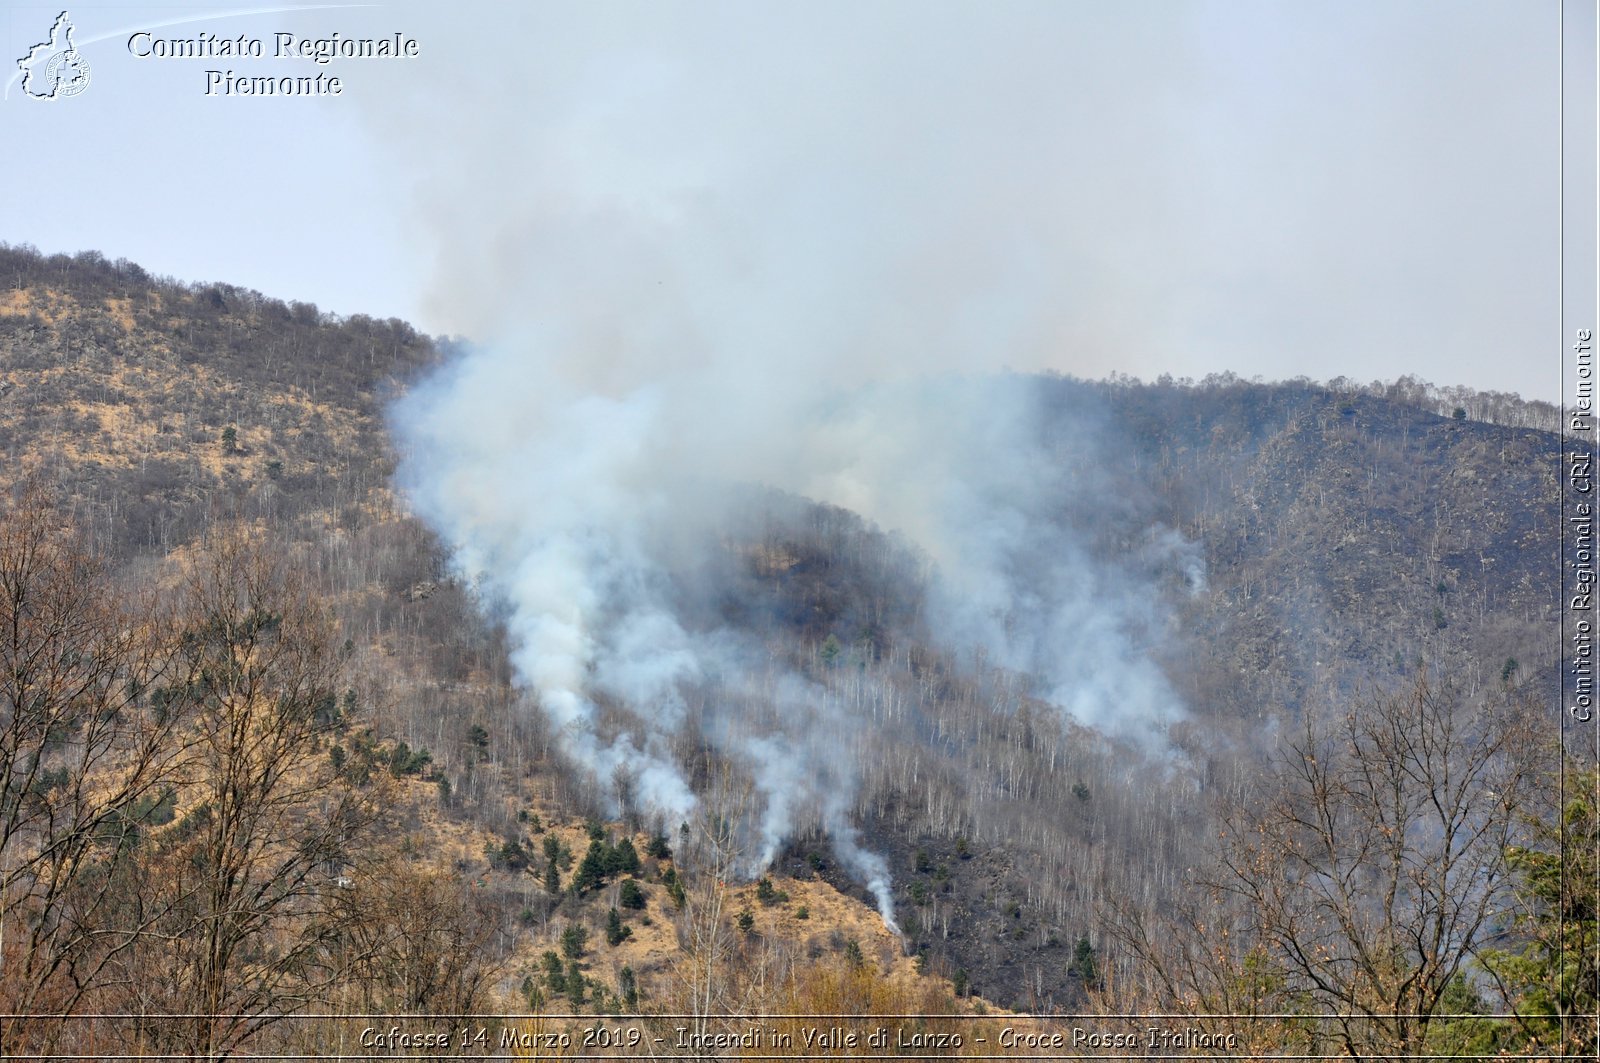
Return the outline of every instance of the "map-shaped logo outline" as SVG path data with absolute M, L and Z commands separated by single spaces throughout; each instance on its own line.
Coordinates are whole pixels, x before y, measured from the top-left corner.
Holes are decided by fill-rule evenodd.
M 90 66 L 73 43 L 73 25 L 68 11 L 63 10 L 53 24 L 49 39 L 33 46 L 16 64 L 23 73 L 21 88 L 25 95 L 34 99 L 53 100 L 78 95 L 87 88 L 90 80 Z M 33 85 L 36 80 L 43 82 L 44 91 L 35 91 Z M 42 71 L 38 68 L 41 59 L 45 60 Z

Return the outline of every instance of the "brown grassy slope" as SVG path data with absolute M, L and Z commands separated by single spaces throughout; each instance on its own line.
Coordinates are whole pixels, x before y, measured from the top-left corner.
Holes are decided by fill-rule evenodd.
M 333 318 L 224 285 L 188 286 L 151 279 L 135 266 L 87 256 L 47 259 L 0 247 L 0 453 L 0 490 L 34 476 L 48 482 L 97 547 L 125 560 L 179 553 L 217 519 L 243 519 L 269 538 L 297 542 L 353 645 L 349 680 L 355 715 L 328 743 L 349 752 L 364 742 L 381 761 L 401 741 L 432 758 L 424 773 L 404 777 L 393 805 L 392 853 L 362 853 L 361 865 L 389 857 L 445 871 L 496 914 L 496 946 L 507 966 L 495 998 L 508 1007 L 516 1004 L 515 984 L 570 921 L 590 925 L 596 977 L 612 987 L 625 964 L 647 975 L 647 994 L 670 994 L 680 950 L 675 915 L 659 882 L 646 884 L 652 925 L 629 913 L 634 936 L 615 949 L 603 944 L 606 895 L 554 900 L 528 875 L 493 869 L 485 854 L 515 831 L 517 810 L 535 809 L 582 855 L 584 838 L 573 797 L 540 728 L 507 687 L 503 648 L 443 570 L 442 554 L 427 532 L 401 512 L 387 484 L 393 460 L 382 425 L 382 403 L 406 377 L 438 357 L 434 343 L 399 322 Z M 870 943 L 898 979 L 909 969 L 871 909 L 820 882 L 790 883 L 793 903 L 763 913 L 760 932 L 745 941 L 811 960 L 836 953 L 849 940 Z M 467 744 L 471 725 L 484 726 L 494 738 L 487 752 Z M 749 886 L 732 888 L 727 930 L 746 893 Z M 792 918 L 800 903 L 810 907 L 810 920 Z M 520 917 L 539 908 L 536 927 Z
M 326 318 L 310 307 L 290 305 L 226 286 L 192 287 L 151 280 L 131 264 L 119 269 L 99 260 L 45 260 L 0 247 L 0 351 L 0 384 L 9 386 L 0 402 L 0 451 L 6 455 L 0 481 L 36 472 L 59 484 L 101 546 L 121 555 L 169 549 L 221 512 L 295 519 L 316 511 L 354 525 L 359 507 L 380 504 L 390 464 L 380 416 L 385 391 L 438 355 L 433 342 L 398 321 Z

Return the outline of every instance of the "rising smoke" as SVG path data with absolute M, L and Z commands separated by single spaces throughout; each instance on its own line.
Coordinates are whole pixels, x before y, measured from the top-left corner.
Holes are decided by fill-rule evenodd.
M 1148 650 L 1166 631 L 1159 577 L 1174 571 L 1195 591 L 1203 577 L 1193 545 L 1158 527 L 1124 560 L 1107 559 L 1092 540 L 1116 506 L 1094 433 L 1072 423 L 1077 411 L 1049 409 L 1047 380 L 1008 376 L 913 379 L 765 404 L 759 391 L 745 393 L 739 410 L 726 409 L 715 364 L 644 378 L 617 394 L 573 388 L 559 369 L 584 351 L 496 346 L 472 350 L 411 389 L 392 414 L 404 455 L 399 477 L 414 507 L 454 548 L 457 567 L 509 627 L 516 677 L 535 695 L 565 751 L 620 812 L 624 801 L 673 825 L 693 818 L 697 797 L 676 750 L 687 736 L 747 770 L 759 797 L 745 872 L 759 874 L 801 826 L 825 830 L 841 863 L 872 891 L 893 926 L 888 864 L 864 845 L 853 819 L 857 779 L 852 739 L 862 726 L 839 696 L 766 651 L 752 635 L 709 621 L 687 585 L 713 565 L 754 483 L 849 508 L 913 541 L 932 562 L 926 614 L 932 636 L 952 651 L 1035 677 L 1038 692 L 1074 720 L 1158 753 L 1180 709 Z M 751 404 L 761 407 L 763 430 L 736 442 L 696 427 L 750 422 Z
M 684 751 L 707 747 L 748 773 L 759 801 L 746 826 L 746 874 L 758 874 L 799 830 L 820 830 L 894 926 L 889 866 L 860 835 L 854 738 L 865 725 L 827 684 L 700 606 L 696 574 L 714 570 L 753 491 L 774 490 L 846 508 L 911 542 L 928 559 L 925 618 L 930 637 L 971 666 L 1022 672 L 1064 716 L 1159 755 L 1182 708 L 1149 651 L 1171 632 L 1163 581 L 1173 574 L 1195 593 L 1205 580 L 1195 545 L 1129 515 L 1125 479 L 1094 412 L 1061 400 L 1048 379 L 997 372 L 998 366 L 1044 364 L 1093 339 L 1072 323 L 1096 289 L 1083 267 L 1052 249 L 1081 223 L 1071 196 L 1093 191 L 1063 143 L 1030 143 L 1040 162 L 1030 169 L 991 166 L 1014 149 L 1015 133 L 972 126 L 961 143 L 928 118 L 930 91 L 960 120 L 973 72 L 952 74 L 937 51 L 908 60 L 918 77 L 880 81 L 871 48 L 838 41 L 822 23 L 805 27 L 837 60 L 833 80 L 818 84 L 809 65 L 768 65 L 738 35 L 755 31 L 730 8 L 685 57 L 641 48 L 576 48 L 523 89 L 522 120 L 474 130 L 423 191 L 445 269 L 435 294 L 477 342 L 408 392 L 391 413 L 403 458 L 398 478 L 413 507 L 451 545 L 458 570 L 509 629 L 515 674 L 603 798 L 674 824 L 694 818 L 700 799 Z M 1029 58 L 998 85 L 1016 123 L 1084 112 L 1085 102 L 1037 77 L 1061 64 L 1029 36 L 1023 25 L 974 27 Z M 1104 530 L 1131 524 L 1142 537 L 1108 550 Z M 855 110 L 841 132 L 828 97 L 843 92 Z

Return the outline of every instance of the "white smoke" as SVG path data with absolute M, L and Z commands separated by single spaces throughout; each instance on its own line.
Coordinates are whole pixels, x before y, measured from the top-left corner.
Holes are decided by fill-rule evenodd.
M 1000 365 L 1063 365 L 1138 319 L 1143 308 L 1106 302 L 1102 266 L 1063 252 L 1112 223 L 1110 247 L 1161 246 L 1134 212 L 1109 223 L 1091 205 L 1152 180 L 1143 147 L 1120 132 L 1163 113 L 1132 71 L 1100 70 L 1128 90 L 1091 99 L 1054 80 L 1064 42 L 1030 31 L 1031 16 L 1000 23 L 950 12 L 947 45 L 887 57 L 873 41 L 897 39 L 899 14 L 849 6 L 794 21 L 776 54 L 772 29 L 729 5 L 694 17 L 646 4 L 592 26 L 583 6 L 542 11 L 518 36 L 566 42 L 547 64 L 522 65 L 513 84 L 471 87 L 463 107 L 441 105 L 438 84 L 389 116 L 401 143 L 414 122 L 429 123 L 436 143 L 418 190 L 441 270 L 432 292 L 440 317 L 472 332 L 477 344 L 412 389 L 393 411 L 404 491 L 508 625 L 516 674 L 555 726 L 563 749 L 617 803 L 622 789 L 671 823 L 694 814 L 697 795 L 675 749 L 710 747 L 745 768 L 763 805 L 749 826 L 753 869 L 766 866 L 797 831 L 820 829 L 893 923 L 888 865 L 861 841 L 856 740 L 864 725 L 824 689 L 690 601 L 696 571 L 715 562 L 742 490 L 764 486 L 849 509 L 914 543 L 932 563 L 925 619 L 935 639 L 968 659 L 1032 676 L 1032 690 L 1073 719 L 1162 755 L 1181 706 L 1151 654 L 1170 633 L 1167 575 L 1204 587 L 1197 550 L 1138 515 L 1102 423 L 1049 380 L 996 373 Z M 1116 132 L 1097 146 L 1064 136 L 1044 143 L 1027 130 L 1066 115 Z M 1003 74 L 946 61 L 970 47 L 1008 58 Z M 1126 172 L 1078 165 L 1084 153 L 1126 152 Z M 1067 69 L 1096 69 L 1098 51 L 1085 43 Z M 514 94 L 514 119 L 485 109 Z M 981 112 L 968 105 L 986 91 L 1000 96 Z M 1167 33 L 1142 19 L 1128 33 Z M 814 56 L 836 60 L 819 79 Z
M 481 353 L 463 358 L 405 397 L 395 408 L 394 424 L 409 453 L 399 477 L 417 511 L 454 547 L 457 568 L 505 612 L 512 639 L 512 663 L 519 678 L 536 693 L 566 753 L 604 783 L 622 772 L 632 777 L 648 807 L 678 822 L 693 813 L 695 797 L 666 749 L 684 714 L 678 684 L 697 675 L 699 660 L 685 631 L 655 599 L 651 581 L 661 575 L 646 541 L 652 518 L 666 505 L 645 478 L 649 420 L 641 405 L 588 396 L 561 403 L 539 401 L 541 384 L 529 368 Z M 594 692 L 609 692 L 639 716 L 634 732 L 603 738 Z
M 694 814 L 697 798 L 672 749 L 684 732 L 746 768 L 761 799 L 748 873 L 759 874 L 801 828 L 825 830 L 842 866 L 870 889 L 893 927 L 892 891 L 886 859 L 864 847 L 852 817 L 859 780 L 853 741 L 862 726 L 821 685 L 785 669 L 744 634 L 684 614 L 684 587 L 723 545 L 742 485 L 765 484 L 850 508 L 919 544 L 935 565 L 927 615 L 933 635 L 953 651 L 979 651 L 986 663 L 1035 676 L 1038 692 L 1073 719 L 1161 753 L 1179 704 L 1147 651 L 1165 631 L 1158 575 L 1178 572 L 1192 593 L 1204 587 L 1195 547 L 1168 529 L 1150 528 L 1125 562 L 1095 554 L 1094 536 L 1121 521 L 1094 435 L 1074 423 L 1083 413 L 1039 378 L 942 376 L 762 403 L 757 391 L 742 398 L 761 407 L 763 431 L 731 447 L 713 427 L 751 412 L 727 409 L 715 359 L 702 371 L 642 380 L 611 396 L 574 387 L 561 370 L 582 351 L 473 348 L 412 389 L 392 412 L 404 455 L 399 478 L 416 510 L 451 544 L 461 574 L 481 588 L 509 628 L 516 677 L 535 694 L 563 749 L 620 811 L 624 787 L 641 809 L 676 824 Z M 691 688 L 705 704 L 691 714 L 684 695 Z
M 1168 527 L 1145 528 L 1145 545 L 1122 560 L 1095 555 L 1094 542 L 1104 531 L 1124 528 L 1137 517 L 1122 511 L 1138 492 L 1136 481 L 1114 464 L 1121 455 L 1093 404 L 1062 394 L 1062 385 L 1038 377 L 938 377 L 867 390 L 848 402 L 835 401 L 819 430 L 791 432 L 789 438 L 814 440 L 819 448 L 802 490 L 906 534 L 933 557 L 936 567 L 930 620 L 936 634 L 951 648 L 981 650 L 989 663 L 1037 676 L 1045 696 L 1078 722 L 1117 735 L 1151 751 L 1166 750 L 1165 732 L 1181 715 L 1177 698 L 1148 653 L 1168 633 L 1170 623 L 1158 589 L 1160 574 L 1178 570 L 1192 594 L 1204 589 L 1204 562 L 1195 545 Z

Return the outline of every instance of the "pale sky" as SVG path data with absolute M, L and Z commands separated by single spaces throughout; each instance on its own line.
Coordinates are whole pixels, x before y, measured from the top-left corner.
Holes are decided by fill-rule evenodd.
M 23 95 L 15 61 L 47 37 L 60 7 L 11 3 L 0 15 L 7 97 L 1 104 L 0 240 L 52 252 L 94 249 L 187 281 L 221 280 L 340 313 L 404 317 L 425 330 L 491 340 L 568 330 L 563 319 L 618 321 L 613 346 L 596 359 L 695 358 L 696 344 L 739 344 L 803 364 L 1047 368 L 1098 378 L 1108 373 L 1386 379 L 1403 374 L 1557 400 L 1557 4 L 1538 2 L 1251 2 L 1247 0 L 799 3 L 577 2 L 516 5 L 396 2 L 313 10 L 199 3 L 70 6 L 76 43 L 92 74 L 83 93 L 41 102 Z M 276 35 L 416 39 L 417 58 L 272 59 Z M 343 95 L 291 98 L 206 95 L 208 69 L 244 77 L 336 75 Z M 141 30 L 158 39 L 259 38 L 265 57 L 137 58 L 128 39 Z

